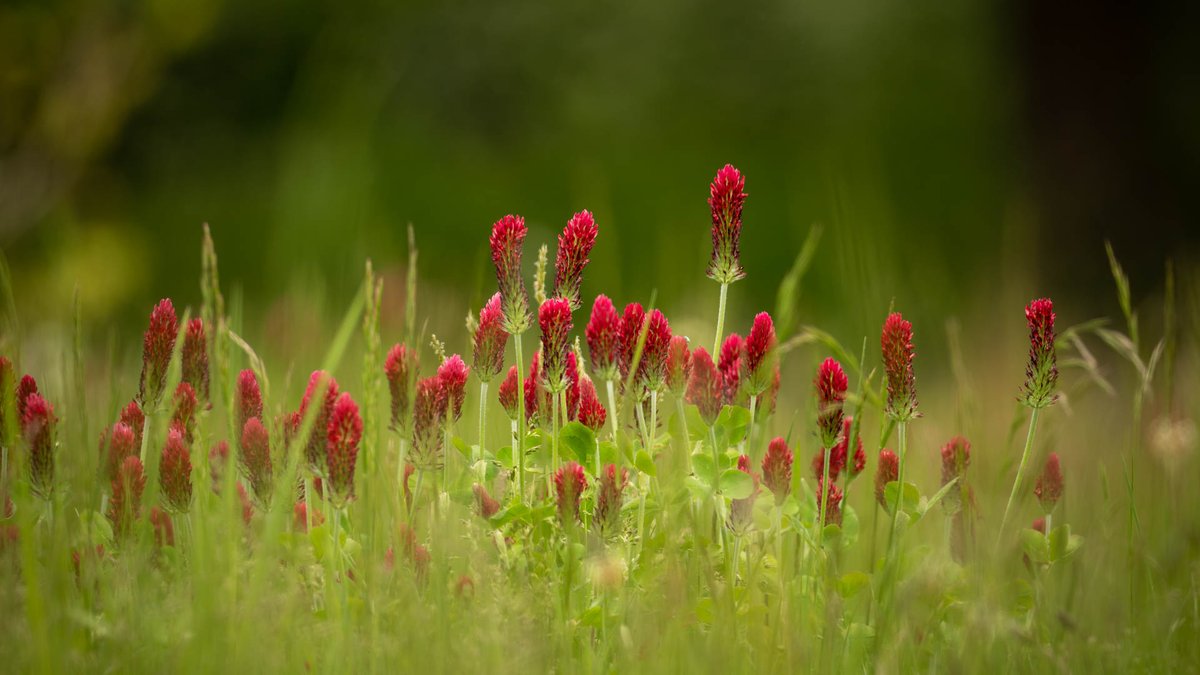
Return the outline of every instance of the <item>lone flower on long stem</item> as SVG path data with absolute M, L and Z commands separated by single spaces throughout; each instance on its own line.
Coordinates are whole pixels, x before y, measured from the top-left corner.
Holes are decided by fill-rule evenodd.
M 907 424 L 918 416 L 913 364 L 914 354 L 912 325 L 897 312 L 889 315 L 885 321 L 881 336 L 881 348 L 887 383 L 887 400 L 885 412 L 897 425 L 898 452 L 897 493 L 897 506 L 893 509 L 888 541 L 888 560 L 891 561 L 896 553 L 896 543 L 899 514 L 902 508 L 904 490 L 907 441 Z
M 592 213 L 585 210 L 574 215 L 558 238 L 558 246 L 555 265 L 555 281 L 554 296 L 566 299 L 570 304 L 571 309 L 575 310 L 581 307 L 580 289 L 583 272 L 589 261 L 588 256 L 594 245 L 598 232 Z
M 837 444 L 842 431 L 844 414 L 843 407 L 848 387 L 848 379 L 841 365 L 836 359 L 829 357 L 821 363 L 814 384 L 817 393 L 818 411 L 818 426 L 821 436 L 822 447 L 832 448 Z
M 732 165 L 728 164 L 719 170 L 710 187 L 710 196 L 708 200 L 711 216 L 712 251 L 707 275 L 721 285 L 718 314 L 713 348 L 714 352 L 720 347 L 729 285 L 745 276 L 740 260 L 740 235 L 742 224 L 742 212 L 746 197 L 744 176 Z
M 530 324 L 528 297 L 521 271 L 522 250 L 527 231 L 521 216 L 507 215 L 494 224 L 489 241 L 493 263 L 496 270 L 499 291 L 501 295 L 504 315 L 504 329 L 512 336 L 517 370 L 517 390 L 524 391 L 522 378 L 524 374 L 522 336 Z M 515 449 L 517 456 L 517 491 L 519 499 L 523 500 L 525 493 L 524 463 L 525 457 L 524 441 L 527 415 L 524 396 L 517 396 L 517 417 L 518 427 Z

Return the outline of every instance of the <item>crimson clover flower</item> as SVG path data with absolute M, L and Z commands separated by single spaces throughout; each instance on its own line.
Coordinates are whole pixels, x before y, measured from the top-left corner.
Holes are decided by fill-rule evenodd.
M 177 428 L 173 428 L 168 431 L 167 439 L 163 449 L 159 469 L 160 488 L 168 508 L 176 512 L 185 513 L 190 509 L 193 489 L 191 477 L 192 469 L 190 454 L 184 434 Z
M 194 318 L 189 321 L 186 328 L 181 354 L 181 381 L 190 385 L 196 393 L 198 400 L 207 403 L 210 399 L 210 378 L 207 345 L 207 338 L 203 320 L 199 318 Z
M 598 232 L 592 213 L 585 210 L 574 215 L 559 236 L 555 267 L 555 285 L 554 296 L 567 299 L 572 310 L 580 309 L 581 304 L 580 290 L 583 271 L 590 260 L 588 256 L 594 245 Z
M 1049 298 L 1032 300 L 1026 307 L 1025 313 L 1030 333 L 1029 362 L 1026 369 L 1026 381 L 1023 388 L 1022 402 L 1029 407 L 1036 409 L 1048 407 L 1058 399 L 1055 392 L 1058 376 L 1055 345 L 1055 315 L 1052 302 Z
M 720 374 L 707 351 L 704 347 L 697 347 L 691 357 L 691 370 L 685 397 L 685 402 L 697 406 L 701 417 L 707 425 L 712 426 L 720 412 L 722 405 L 722 383 Z
M 354 494 L 354 479 L 356 460 L 363 431 L 363 423 L 358 406 L 349 393 L 343 392 L 335 403 L 327 429 L 327 469 L 331 496 L 335 504 L 342 505 Z
M 709 205 L 712 223 L 712 253 L 707 275 L 718 283 L 727 284 L 743 278 L 745 274 L 740 262 L 740 238 L 743 208 L 746 197 L 744 176 L 732 165 L 728 164 L 719 170 L 710 187 Z
M 478 324 L 473 339 L 473 359 L 472 370 L 481 382 L 490 382 L 503 368 L 504 352 L 509 336 L 503 325 L 503 313 L 501 307 L 501 295 L 497 292 L 488 301 L 480 311 Z
M 152 311 L 148 327 L 144 335 L 143 360 L 138 399 L 143 405 L 157 405 L 165 387 L 168 367 L 177 336 L 178 326 L 175 310 L 170 299 L 162 299 Z
M 617 377 L 619 358 L 619 351 L 623 353 L 622 319 L 617 313 L 611 300 L 606 295 L 598 295 L 594 302 L 591 315 L 585 331 L 586 340 L 588 345 L 592 371 L 597 378 L 603 381 L 612 381 Z
M 793 454 L 784 438 L 776 437 L 769 444 L 761 465 L 764 485 L 771 491 L 775 498 L 777 504 L 782 504 L 790 492 L 792 473 Z
M 496 271 L 499 290 L 501 294 L 504 314 L 504 328 L 511 335 L 521 335 L 529 328 L 530 320 L 527 291 L 521 272 L 522 248 L 528 231 L 521 216 L 506 215 L 494 224 L 489 241 L 493 263 Z
M 388 352 L 384 367 L 385 375 L 388 382 L 391 406 L 390 410 L 391 414 L 390 428 L 399 432 L 404 432 L 410 423 L 412 414 L 412 391 L 419 364 L 418 352 L 402 344 L 395 344 Z
M 884 324 L 881 337 L 881 345 L 887 383 L 887 401 L 885 412 L 892 419 L 899 422 L 909 421 L 918 416 L 913 365 L 914 354 L 912 324 L 904 319 L 900 313 L 892 313 L 887 318 Z
M 837 444 L 844 416 L 843 407 L 848 387 L 848 379 L 840 363 L 830 356 L 824 360 L 820 366 L 814 384 L 817 393 L 818 407 L 818 427 L 820 432 L 823 447 L 832 447 Z

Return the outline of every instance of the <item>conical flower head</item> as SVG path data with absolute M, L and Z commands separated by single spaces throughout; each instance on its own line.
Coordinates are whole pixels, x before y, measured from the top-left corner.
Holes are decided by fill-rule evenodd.
M 666 366 L 666 390 L 678 397 L 683 394 L 689 380 L 691 367 L 691 356 L 687 337 L 676 335 L 671 338 L 668 350 Z
M 187 443 L 193 442 L 196 422 L 196 415 L 199 404 L 195 390 L 189 383 L 181 381 L 177 387 L 173 398 L 174 406 L 171 419 L 170 426 L 179 429 Z
M 498 389 L 498 397 L 501 404 L 510 420 L 516 420 L 518 413 L 518 368 L 513 364 L 508 371 L 507 375 L 501 383 Z
M 448 401 L 441 378 L 435 376 L 420 380 L 417 385 L 414 409 L 413 442 L 412 462 L 418 468 L 424 470 L 436 470 L 443 466 L 443 452 L 442 443 L 444 422 L 447 413 Z
M 539 324 L 541 331 L 542 373 L 543 381 L 548 391 L 554 394 L 564 391 L 567 385 L 566 374 L 566 362 L 569 336 L 572 326 L 571 310 L 568 301 L 562 298 L 548 298 L 539 308 Z
M 1030 302 L 1025 309 L 1025 313 L 1030 333 L 1030 350 L 1022 396 L 1022 401 L 1028 406 L 1035 409 L 1047 407 L 1057 401 L 1056 388 L 1058 376 L 1055 345 L 1055 315 L 1052 301 L 1048 299 L 1037 299 Z
M 310 468 L 314 473 L 323 474 L 327 453 L 326 432 L 333 409 L 339 393 L 338 385 L 335 379 L 323 370 L 316 370 L 311 375 L 299 409 L 301 421 L 305 416 L 310 406 L 318 406 L 310 433 L 305 446 L 305 458 Z
M 827 484 L 819 482 L 817 488 L 817 507 L 821 507 L 823 501 L 825 516 L 824 520 L 825 524 L 835 524 L 840 526 L 842 522 L 842 515 L 841 506 L 843 498 L 842 490 L 832 480 Z
M 746 198 L 744 176 L 732 165 L 726 164 L 717 174 L 710 186 L 709 204 L 712 223 L 712 254 L 707 274 L 711 279 L 723 284 L 731 283 L 744 277 L 745 273 L 740 263 L 740 238 L 743 206 Z
M 732 333 L 726 339 L 722 346 L 717 366 L 721 376 L 723 402 L 727 405 L 739 404 L 742 400 L 742 382 L 741 377 L 742 371 L 741 364 L 745 354 L 745 341 L 738 333 Z
M 837 444 L 844 416 L 843 407 L 848 387 L 848 379 L 840 363 L 830 356 L 824 360 L 820 366 L 814 384 L 817 393 L 818 409 L 818 426 L 824 447 L 832 447 Z
M 384 369 L 388 383 L 391 403 L 391 429 L 402 432 L 407 429 L 412 417 L 412 393 L 419 365 L 417 352 L 403 344 L 395 344 L 389 351 L 386 358 Z
M 594 302 L 591 315 L 585 331 L 588 346 L 592 372 L 601 381 L 611 381 L 617 377 L 619 356 L 622 351 L 621 317 L 617 313 L 611 300 L 606 295 L 598 295 Z
M 685 402 L 697 406 L 701 417 L 707 425 L 712 426 L 717 419 L 723 404 L 722 383 L 720 374 L 707 351 L 702 347 L 697 347 L 692 355 L 691 364 L 691 370 L 685 397 Z
M 653 309 L 647 319 L 646 336 L 637 370 L 637 385 L 642 392 L 662 392 L 666 382 L 668 354 L 670 349 L 672 336 L 670 325 L 660 310 Z
M 54 432 L 57 420 L 51 404 L 37 392 L 26 396 L 23 414 L 21 418 L 21 429 L 24 440 L 29 449 L 29 473 L 31 482 L 35 492 L 44 497 L 49 497 L 52 493 L 55 468 L 54 445 Z
M 116 422 L 108 433 L 102 437 L 101 456 L 104 468 L 104 478 L 110 482 L 116 479 L 121 465 L 126 457 L 138 454 L 140 449 L 132 429 L 127 425 L 121 422 Z
M 263 419 L 263 403 L 261 391 L 258 379 L 254 371 L 246 368 L 239 373 L 235 395 L 236 424 L 240 428 L 244 427 L 246 421 L 253 417 Z
M 784 438 L 776 437 L 769 444 L 762 463 L 763 482 L 775 497 L 777 503 L 782 503 L 790 492 L 792 473 L 793 454 Z
M 485 519 L 489 519 L 499 511 L 501 507 L 500 503 L 491 496 L 483 485 L 476 483 L 472 485 L 472 490 L 476 499 L 476 506 L 481 517 Z
M 955 436 L 941 448 L 942 486 L 954 479 L 963 476 L 970 463 L 971 455 L 971 446 L 968 440 L 961 436 Z
M 170 510 L 180 513 L 187 512 L 190 508 L 193 488 L 191 477 L 192 469 L 190 454 L 184 434 L 177 428 L 173 428 L 168 431 L 167 439 L 163 449 L 159 469 L 160 487 L 165 503 Z
M 269 503 L 272 485 L 272 465 L 269 440 L 269 433 L 258 417 L 251 417 L 246 422 L 241 433 L 239 461 L 255 495 L 262 504 Z
M 558 246 L 555 267 L 555 285 L 554 296 L 567 299 L 572 310 L 580 309 L 581 305 L 580 291 L 583 272 L 589 261 L 588 257 L 597 237 L 598 230 L 591 212 L 584 210 L 574 215 L 558 238 Z
M 173 304 L 169 299 L 164 299 L 152 310 L 148 328 L 144 335 L 143 360 L 138 399 L 143 405 L 155 405 L 159 400 L 165 387 L 168 367 L 175 344 L 178 328 L 177 318 Z
M 877 502 L 885 509 L 889 511 L 885 496 L 885 490 L 887 483 L 898 481 L 899 463 L 897 455 L 889 449 L 882 449 L 879 455 L 875 481 L 875 494 Z
M 1042 473 L 1037 479 L 1034 491 L 1043 509 L 1047 514 L 1052 513 L 1057 503 L 1060 499 L 1064 491 L 1064 482 L 1059 459 L 1057 453 L 1051 453 L 1048 457 Z
M 143 411 L 135 399 L 127 405 L 122 410 L 119 417 L 120 422 L 127 425 L 132 431 L 134 435 L 134 444 L 140 451 L 145 423 L 145 416 Z
M 634 302 L 626 306 L 620 321 L 620 342 L 618 356 L 618 366 L 622 381 L 627 378 L 635 358 L 638 345 L 646 318 L 645 310 L 640 303 Z
M 133 522 L 139 517 L 141 500 L 145 485 L 144 467 L 138 456 L 130 456 L 125 458 L 111 487 L 111 495 L 107 515 L 113 527 L 114 533 L 119 536 L 127 533 Z
M 556 471 L 553 478 L 554 482 L 559 516 L 563 522 L 574 521 L 578 520 L 580 499 L 588 484 L 584 469 L 576 462 L 572 461 L 566 463 Z
M 581 374 L 578 367 L 578 357 L 574 349 L 568 348 L 566 359 L 566 374 L 567 386 L 564 397 L 566 409 L 563 414 L 565 420 L 575 420 L 578 414 L 581 394 L 580 390 Z
M 776 359 L 777 339 L 772 319 L 768 313 L 761 311 L 755 318 L 750 332 L 745 341 L 745 354 L 741 366 L 743 370 L 743 378 L 748 393 L 755 396 L 761 396 L 770 385 Z
M 327 467 L 330 491 L 335 503 L 343 504 L 354 494 L 354 479 L 356 460 L 363 431 L 363 423 L 358 406 L 349 393 L 342 393 L 336 401 L 327 429 L 328 446 Z
M 450 421 L 456 421 L 461 418 L 466 393 L 465 388 L 469 374 L 469 370 L 462 358 L 457 354 L 453 354 L 445 359 L 438 369 L 437 376 L 442 382 L 443 389 L 449 404 L 447 413 L 452 416 Z
M 604 532 L 612 532 L 619 523 L 620 513 L 622 506 L 623 492 L 628 483 L 629 473 L 627 469 L 619 469 L 613 464 L 609 464 L 601 473 L 599 480 L 599 487 L 596 497 L 595 523 Z
M 181 354 L 181 381 L 190 385 L 194 390 L 199 401 L 206 403 L 210 400 L 210 376 L 207 346 L 207 338 L 203 320 L 199 318 L 189 320 L 186 329 Z
M 504 328 L 511 335 L 521 335 L 529 328 L 530 322 L 527 292 L 521 270 L 522 248 L 528 231 L 521 216 L 506 215 L 494 224 L 490 238 L 492 260 L 496 270 L 499 292 L 501 293 L 504 316 Z
M 473 346 L 473 372 L 481 382 L 490 382 L 503 369 L 504 353 L 509 336 L 504 328 L 500 293 L 496 293 L 488 301 L 479 313 L 479 321 L 474 335 Z
M 599 398 L 594 383 L 585 374 L 580 381 L 580 400 L 577 420 L 597 434 L 603 428 L 607 418 L 607 412 Z
M 903 318 L 900 313 L 892 313 L 887 318 L 884 324 L 881 337 L 881 346 L 887 382 L 887 402 L 885 411 L 888 416 L 897 421 L 908 421 L 918 417 L 913 365 L 914 353 L 912 324 Z
M 24 417 L 26 408 L 26 401 L 31 395 L 40 393 L 38 387 L 36 380 L 33 376 L 27 374 L 23 375 L 16 388 L 16 410 L 18 422 Z

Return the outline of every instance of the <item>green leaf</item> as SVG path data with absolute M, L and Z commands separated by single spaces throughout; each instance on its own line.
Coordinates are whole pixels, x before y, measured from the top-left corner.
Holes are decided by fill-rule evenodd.
M 1022 547 L 1026 555 L 1035 563 L 1046 563 L 1050 561 L 1050 547 L 1046 536 L 1036 530 L 1030 529 L 1023 529 L 1020 533 Z
M 732 499 L 744 499 L 749 497 L 754 491 L 754 483 L 753 479 L 750 475 L 735 468 L 730 468 L 721 473 L 719 483 L 720 487 L 720 491 L 723 495 Z
M 594 463 L 596 440 L 594 432 L 588 427 L 577 421 L 572 421 L 563 426 L 559 433 L 560 447 L 565 447 L 576 460 L 582 464 L 589 466 Z
M 620 458 L 620 453 L 616 445 L 611 441 L 604 441 L 600 443 L 600 455 L 602 465 L 606 466 L 609 464 L 619 464 Z
M 504 446 L 496 451 L 495 458 L 505 469 L 513 469 L 516 464 L 514 458 L 513 450 L 511 446 Z
M 906 482 L 904 486 L 904 495 L 902 507 L 901 511 L 910 514 L 917 512 L 920 502 L 920 493 L 918 488 L 914 484 Z M 884 492 L 889 514 L 893 511 L 895 507 L 898 484 L 895 480 L 886 484 Z
M 943 499 L 952 487 L 957 484 L 959 478 L 957 476 L 941 487 L 942 488 L 929 499 L 920 505 L 919 512 L 919 516 L 923 516 L 939 502 Z
M 866 573 L 860 572 L 849 572 L 841 577 L 838 582 L 837 589 L 839 594 L 844 598 L 851 598 L 870 584 L 870 577 Z
M 692 455 L 692 465 L 693 471 L 697 479 L 710 486 L 713 484 L 716 476 L 716 469 L 711 455 L 703 452 L 699 452 Z
M 473 455 L 473 446 L 466 442 L 463 438 L 456 436 L 452 437 L 452 444 L 465 458 L 470 459 Z
M 822 232 L 822 225 L 814 224 L 810 229 L 790 269 L 780 282 L 776 299 L 775 325 L 780 340 L 784 340 L 789 336 L 795 320 L 797 306 L 801 293 L 800 284 L 814 257 Z
M 711 485 L 702 481 L 694 476 L 688 476 L 684 482 L 685 486 L 694 498 L 699 499 L 707 499 L 712 493 L 712 489 Z
M 718 445 L 718 451 L 723 451 L 727 448 L 744 440 L 750 420 L 749 410 L 738 406 L 728 406 L 723 407 L 713 427 Z
M 637 452 L 635 460 L 635 465 L 638 470 L 650 476 L 657 476 L 657 471 L 654 461 L 650 455 L 643 448 Z
M 827 547 L 833 548 L 837 545 L 842 537 L 842 530 L 840 526 L 836 524 L 827 524 L 822 532 L 822 544 Z

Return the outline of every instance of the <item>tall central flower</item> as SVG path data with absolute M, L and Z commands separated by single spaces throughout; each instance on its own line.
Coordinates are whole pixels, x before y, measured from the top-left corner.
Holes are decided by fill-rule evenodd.
M 527 291 L 521 272 L 522 250 L 527 231 L 523 218 L 519 216 L 506 215 L 494 224 L 490 238 L 492 260 L 496 270 L 498 284 L 502 299 L 504 315 L 504 328 L 511 335 L 521 335 L 529 328 L 530 320 Z
M 744 176 L 732 165 L 726 164 L 717 174 L 710 186 L 710 196 L 708 203 L 710 207 L 712 223 L 712 253 L 707 275 L 719 283 L 726 284 L 734 282 L 744 277 L 745 273 L 740 263 L 740 237 L 743 207 L 746 197 Z
M 490 382 L 503 369 L 504 352 L 509 336 L 503 327 L 504 317 L 501 306 L 502 298 L 498 291 L 488 301 L 479 313 L 479 322 L 474 335 L 473 344 L 473 365 L 472 370 L 481 382 Z
M 622 343 L 621 320 L 611 300 L 606 295 L 600 295 L 595 298 L 589 322 L 586 328 L 586 340 L 588 345 L 592 371 L 595 377 L 603 381 L 612 381 L 617 377 L 618 361 L 618 353 Z
M 548 298 L 539 308 L 539 323 L 541 331 L 542 359 L 542 375 L 544 384 L 550 393 L 558 394 L 567 388 L 566 365 L 569 333 L 572 327 L 571 309 L 568 301 L 563 298 Z
M 820 366 L 814 385 L 816 389 L 818 402 L 818 425 L 821 435 L 823 448 L 832 448 L 837 444 L 844 416 L 843 407 L 848 387 L 848 379 L 840 363 L 830 356 L 824 360 Z
M 163 299 L 152 311 L 149 324 L 144 336 L 143 353 L 143 366 L 140 380 L 138 400 L 145 406 L 157 404 L 165 386 L 168 367 L 177 337 L 178 324 L 174 307 L 170 299 Z
M 327 462 L 330 493 L 336 504 L 343 505 L 354 494 L 354 477 L 356 460 L 363 431 L 363 423 L 358 406 L 348 393 L 342 393 L 335 403 L 327 429 Z
M 1057 399 L 1055 392 L 1058 376 L 1055 346 L 1055 315 L 1052 301 L 1048 299 L 1037 299 L 1030 302 L 1025 311 L 1030 333 L 1030 349 L 1022 400 L 1025 405 L 1035 409 L 1044 408 L 1054 403 Z
M 660 310 L 654 308 L 648 316 L 646 334 L 642 354 L 637 370 L 637 381 L 641 392 L 661 392 L 666 382 L 668 353 L 671 346 L 672 335 L 669 323 Z
M 583 272 L 589 261 L 588 256 L 595 243 L 598 231 L 591 213 L 585 210 L 574 215 L 558 238 L 558 246 L 555 267 L 555 287 L 554 296 L 567 299 L 572 310 L 579 309 L 581 305 L 580 289 Z
M 903 318 L 900 313 L 892 313 L 887 318 L 882 329 L 881 346 L 887 382 L 887 402 L 885 411 L 888 416 L 899 422 L 909 421 L 918 416 L 913 365 L 914 354 L 912 324 Z

